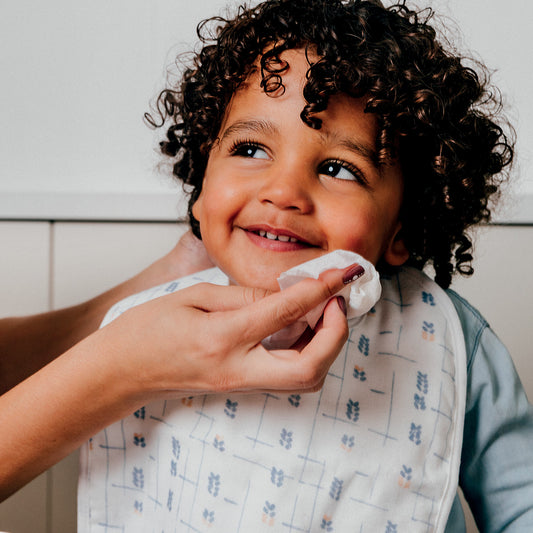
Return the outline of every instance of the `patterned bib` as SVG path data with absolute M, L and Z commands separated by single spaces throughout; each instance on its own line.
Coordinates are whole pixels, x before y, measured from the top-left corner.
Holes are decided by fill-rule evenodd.
M 392 277 L 382 279 L 382 298 L 368 314 L 351 322 L 349 338 L 329 372 L 322 390 L 311 394 L 228 394 L 205 395 L 152 403 L 96 435 L 82 450 L 79 490 L 79 533 L 268 532 L 406 533 L 444 531 L 457 486 L 462 439 L 466 383 L 465 349 L 462 330 L 452 302 L 443 290 L 418 270 L 404 268 Z M 111 310 L 106 323 L 134 305 L 202 281 L 227 284 L 225 276 L 215 268 L 145 292 L 121 302 Z

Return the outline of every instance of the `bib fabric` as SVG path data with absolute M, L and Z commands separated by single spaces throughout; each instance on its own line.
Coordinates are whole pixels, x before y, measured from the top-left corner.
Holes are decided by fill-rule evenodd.
M 391 277 L 382 278 L 383 296 L 370 312 L 350 325 L 349 339 L 331 368 L 321 391 L 310 394 L 238 394 L 205 395 L 152 403 L 96 435 L 82 450 L 79 489 L 78 533 L 271 532 L 404 533 L 443 532 L 456 491 L 461 451 L 466 387 L 466 360 L 462 329 L 452 302 L 441 288 L 419 271 L 405 267 Z M 143 292 L 116 305 L 106 319 L 106 323 L 134 305 L 202 281 L 227 285 L 227 278 L 216 268 Z

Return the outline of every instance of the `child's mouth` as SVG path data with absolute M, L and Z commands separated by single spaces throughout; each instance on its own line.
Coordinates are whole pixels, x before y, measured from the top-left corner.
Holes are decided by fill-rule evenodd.
M 248 228 L 246 231 L 253 242 L 262 247 L 278 251 L 294 251 L 314 246 L 312 244 L 287 231 L 273 230 L 262 228 Z
M 291 242 L 293 243 L 302 242 L 297 239 L 293 237 L 286 235 L 278 235 L 262 230 L 257 231 L 259 232 L 253 232 L 258 234 L 259 236 L 264 237 L 271 240 L 277 240 L 283 242 Z

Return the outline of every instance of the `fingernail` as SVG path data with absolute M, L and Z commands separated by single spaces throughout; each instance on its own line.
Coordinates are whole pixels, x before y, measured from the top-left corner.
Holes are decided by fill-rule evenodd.
M 344 314 L 346 317 L 347 315 L 347 309 L 346 302 L 343 296 L 337 296 L 337 302 L 341 310 Z
M 343 283 L 348 284 L 354 281 L 362 276 L 365 272 L 364 268 L 357 264 L 355 264 L 348 268 L 345 272 L 343 276 Z

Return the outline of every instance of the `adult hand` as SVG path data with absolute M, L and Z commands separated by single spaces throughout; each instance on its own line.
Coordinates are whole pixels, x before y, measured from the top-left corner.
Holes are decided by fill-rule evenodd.
M 0 445 L 0 501 L 68 454 L 101 429 L 129 414 L 152 399 L 188 395 L 201 392 L 282 390 L 287 391 L 315 391 L 322 385 L 328 370 L 346 339 L 347 327 L 342 300 L 335 298 L 326 306 L 323 317 L 312 336 L 293 349 L 268 351 L 261 344 L 262 339 L 293 322 L 320 303 L 331 298 L 353 274 L 353 269 L 327 271 L 317 280 L 307 279 L 279 293 L 269 294 L 262 290 L 201 284 L 143 304 L 126 312 L 108 325 L 89 336 L 0 397 L 0 426 L 5 430 Z
M 123 374 L 126 368 L 131 369 L 131 393 L 158 397 L 174 397 L 195 392 L 284 390 L 304 392 L 319 390 L 332 363 L 346 340 L 348 330 L 343 299 L 333 298 L 327 305 L 321 320 L 312 335 L 292 349 L 267 351 L 261 344 L 261 340 L 294 322 L 319 304 L 329 299 L 342 288 L 353 271 L 353 266 L 343 270 L 335 269 L 323 273 L 318 280 L 307 279 L 283 291 L 270 294 L 263 290 L 238 287 L 223 287 L 206 284 L 200 284 L 146 303 L 127 311 L 99 332 L 104 343 L 116 346 L 109 360 Z

